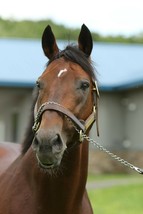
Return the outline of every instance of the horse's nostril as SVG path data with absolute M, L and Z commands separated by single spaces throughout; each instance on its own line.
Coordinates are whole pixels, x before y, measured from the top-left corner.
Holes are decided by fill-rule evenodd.
M 59 135 L 60 134 L 56 134 L 54 138 L 52 139 L 52 143 L 53 145 L 60 144 L 61 143 L 61 139 Z
M 54 143 L 55 145 L 58 140 L 59 136 L 57 133 L 54 138 L 53 136 L 52 142 L 54 146 Z
M 60 150 L 62 147 L 62 142 L 61 138 L 59 134 L 55 134 L 57 135 L 52 139 L 52 142 L 51 142 L 55 150 Z

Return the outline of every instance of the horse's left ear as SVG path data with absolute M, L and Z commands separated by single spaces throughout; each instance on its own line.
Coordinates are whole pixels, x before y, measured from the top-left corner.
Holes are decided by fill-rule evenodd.
M 42 36 L 42 47 L 44 52 L 46 56 L 50 59 L 56 55 L 59 51 L 55 38 L 55 37 L 50 26 L 48 25 L 45 29 Z
M 89 30 L 85 24 L 83 24 L 81 28 L 81 29 L 78 40 L 79 49 L 83 51 L 87 56 L 88 57 L 89 57 L 92 51 L 93 46 L 93 42 L 91 34 Z

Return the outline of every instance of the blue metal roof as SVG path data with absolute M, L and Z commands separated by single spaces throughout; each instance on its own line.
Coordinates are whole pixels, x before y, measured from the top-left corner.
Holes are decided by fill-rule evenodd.
M 125 89 L 138 86 L 143 86 L 143 45 L 118 44 L 100 43 L 95 43 L 92 54 L 92 59 L 94 62 L 95 67 L 97 71 L 97 76 L 101 90 L 118 90 Z M 47 59 L 44 55 L 41 46 L 41 40 L 25 39 L 0 39 L 0 86 L 25 87 L 33 87 L 34 84 L 38 77 L 44 70 Z M 61 49 L 68 43 L 59 41 L 58 43 Z
M 18 83 L 29 84 L 27 83 L 33 84 L 38 77 L 43 71 L 44 70 L 44 66 L 47 60 L 42 51 L 40 41 L 36 40 L 32 40 L 12 39 L 0 39 L 0 58 L 1 64 L 0 79 L 0 83 L 12 83 L 16 82 L 14 83 L 20 84 Z
M 143 45 L 129 44 L 118 44 L 104 43 L 94 44 L 93 54 L 93 58 L 96 64 L 96 67 L 99 74 L 98 77 L 100 84 L 101 82 L 101 87 L 105 90 L 114 90 L 125 89 L 143 85 Z

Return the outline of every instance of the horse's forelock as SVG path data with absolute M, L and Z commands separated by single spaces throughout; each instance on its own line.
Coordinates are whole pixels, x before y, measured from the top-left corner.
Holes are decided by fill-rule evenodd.
M 55 55 L 55 57 L 50 60 L 47 65 L 47 66 L 51 63 L 56 59 L 60 59 L 58 58 L 64 57 L 66 60 L 71 61 L 78 64 L 79 65 L 80 65 L 85 72 L 88 73 L 89 76 L 93 78 L 91 79 L 96 79 L 94 71 L 95 69 L 92 64 L 92 62 L 89 57 L 86 56 L 85 53 L 82 52 L 77 46 L 73 45 L 68 45 L 64 50 L 60 51 L 59 52 L 59 53 Z

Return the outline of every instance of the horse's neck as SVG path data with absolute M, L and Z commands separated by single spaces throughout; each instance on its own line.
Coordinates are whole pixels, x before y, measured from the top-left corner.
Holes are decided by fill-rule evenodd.
M 63 169 L 59 175 L 52 176 L 45 173 L 37 167 L 37 161 L 34 165 L 34 166 L 33 170 L 29 169 L 31 184 L 32 188 L 34 192 L 34 196 L 37 204 L 39 208 L 40 207 L 47 209 L 50 207 L 50 209 L 54 208 L 54 210 L 56 205 L 59 210 L 62 207 L 67 207 L 71 206 L 71 209 L 75 208 L 74 204 L 80 204 L 81 207 L 81 200 L 83 199 L 83 195 L 85 192 L 85 188 L 87 176 L 88 160 L 88 144 L 86 143 L 82 143 L 84 144 L 78 146 L 74 149 L 68 152 L 64 158 Z M 33 161 L 31 157 L 29 160 L 27 157 L 27 161 L 31 161 L 32 164 L 29 164 L 32 168 Z M 29 155 L 31 155 L 30 153 L 33 151 L 29 151 Z M 58 204 L 59 200 L 61 202 Z M 33 157 L 35 160 L 34 156 Z M 79 203 L 76 202 L 78 201 Z

